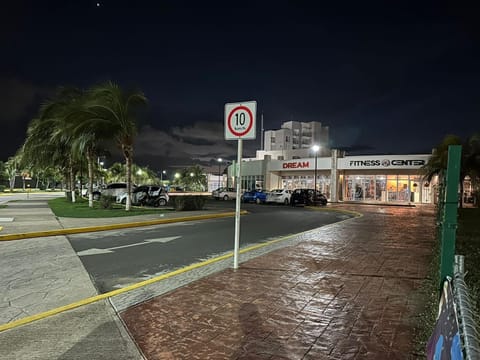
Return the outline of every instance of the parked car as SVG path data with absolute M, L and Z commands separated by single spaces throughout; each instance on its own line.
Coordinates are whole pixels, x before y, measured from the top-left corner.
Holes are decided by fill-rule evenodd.
M 169 199 L 168 194 L 166 190 L 163 186 L 147 185 L 143 185 L 137 187 L 133 190 L 131 195 L 132 205 L 142 205 L 158 207 L 159 206 L 164 206 L 168 203 Z M 125 192 L 117 196 L 116 201 L 118 203 L 125 204 L 128 194 Z
M 274 189 L 269 192 L 266 197 L 266 202 L 269 203 L 278 203 L 288 205 L 290 202 L 291 194 L 291 190 L 283 189 Z
M 101 196 L 107 196 L 116 197 L 121 194 L 127 192 L 127 184 L 124 182 L 118 182 L 116 183 L 111 183 L 109 184 L 104 188 L 93 192 L 93 199 L 98 201 Z M 134 190 L 136 186 L 132 183 L 132 191 Z
M 290 201 L 291 206 L 302 205 L 320 205 L 325 206 L 327 203 L 327 199 L 324 194 L 319 191 L 315 191 L 312 189 L 295 189 L 292 193 Z
M 246 203 L 253 202 L 257 203 L 258 204 L 267 202 L 266 201 L 266 199 L 267 193 L 262 190 L 250 190 L 252 191 L 247 191 L 243 193 L 241 200 Z
M 220 187 L 212 192 L 212 197 L 216 199 L 217 200 L 221 200 L 219 199 L 225 200 L 236 199 L 236 189 L 232 188 L 230 188 Z

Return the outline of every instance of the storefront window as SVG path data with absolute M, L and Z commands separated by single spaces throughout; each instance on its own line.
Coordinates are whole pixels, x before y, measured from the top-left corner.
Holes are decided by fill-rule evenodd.
M 382 175 L 378 176 L 376 176 L 375 183 L 375 191 L 376 189 L 375 196 L 375 200 L 379 201 L 386 202 L 387 198 L 386 185 L 387 185 L 386 176 Z
M 397 201 L 397 176 L 395 175 L 388 175 L 387 178 L 386 190 L 387 192 L 387 201 Z
M 397 197 L 398 201 L 410 202 L 410 194 L 409 181 L 408 177 L 399 177 L 398 180 L 398 185 L 397 190 L 398 192 Z

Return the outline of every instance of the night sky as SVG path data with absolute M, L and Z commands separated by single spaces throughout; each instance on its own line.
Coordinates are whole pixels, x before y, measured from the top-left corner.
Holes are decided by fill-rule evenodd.
M 448 133 L 466 137 L 480 130 L 479 72 L 480 56 L 479 46 L 480 32 L 475 9 L 462 6 L 460 2 L 392 1 L 316 2 L 310 1 L 132 1 L 4 1 L 0 11 L 0 114 L 1 136 L 0 159 L 4 161 L 16 151 L 24 140 L 27 123 L 36 115 L 39 106 L 59 85 L 85 88 L 106 80 L 118 82 L 122 87 L 142 89 L 150 101 L 136 143 L 135 161 L 154 169 L 197 163 L 207 163 L 219 157 L 232 159 L 236 157 L 236 141 L 224 141 L 224 103 L 247 100 L 257 100 L 258 118 L 263 111 L 265 130 L 276 129 L 285 121 L 319 121 L 330 127 L 331 146 L 347 149 L 350 154 L 401 154 L 428 153 Z M 256 141 L 244 141 L 244 156 L 253 156 L 260 145 L 259 133 Z

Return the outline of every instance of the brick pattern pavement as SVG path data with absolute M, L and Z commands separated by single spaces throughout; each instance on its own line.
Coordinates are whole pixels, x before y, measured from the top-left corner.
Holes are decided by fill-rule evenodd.
M 426 275 L 434 241 L 434 220 L 432 207 L 405 208 L 368 206 L 349 207 L 364 213 L 363 217 L 321 228 L 308 240 L 243 263 L 238 271 L 226 270 L 126 310 L 121 315 L 132 335 L 148 359 L 413 359 L 413 320 L 419 309 L 418 296 L 414 295 Z

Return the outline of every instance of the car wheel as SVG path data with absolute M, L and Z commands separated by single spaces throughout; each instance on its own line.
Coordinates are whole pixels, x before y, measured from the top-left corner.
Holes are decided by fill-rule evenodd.
M 155 203 L 158 204 L 160 206 L 165 206 L 167 203 L 168 202 L 164 199 L 159 199 L 159 201 Z
M 288 198 L 285 198 L 284 203 L 286 205 L 290 204 L 289 203 L 289 202 Z
M 260 204 L 261 202 L 261 201 L 258 197 L 256 200 L 256 204 Z
M 122 198 L 121 204 L 125 205 L 126 203 L 126 198 L 124 198 L 123 200 Z
M 93 200 L 99 200 L 100 198 L 100 194 L 96 193 L 94 193 L 93 196 Z
M 229 199 L 228 195 L 225 195 L 223 198 L 224 201 L 228 201 Z

